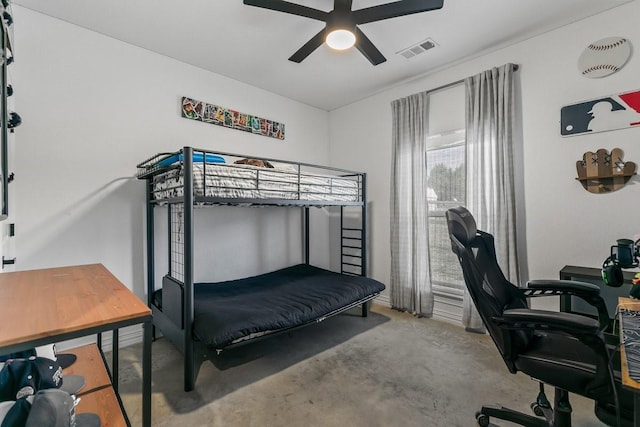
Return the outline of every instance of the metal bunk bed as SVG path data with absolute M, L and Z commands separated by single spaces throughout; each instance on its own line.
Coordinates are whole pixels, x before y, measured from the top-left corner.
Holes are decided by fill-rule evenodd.
M 364 173 L 303 163 L 261 158 L 266 162 L 280 165 L 275 169 L 265 169 L 220 162 L 220 159 L 240 159 L 247 156 L 186 147 L 175 152 L 157 154 L 139 164 L 137 178 L 146 180 L 147 260 L 147 284 L 148 304 L 152 309 L 154 325 L 184 353 L 184 390 L 189 391 L 194 389 L 198 369 L 204 360 L 197 355 L 206 353 L 195 350 L 197 346 L 217 351 L 260 338 L 322 321 L 327 318 L 362 304 L 362 317 L 367 317 L 368 308 L 367 303 L 384 289 L 384 285 L 366 277 L 367 268 L 366 243 L 366 177 Z M 340 273 L 321 271 L 322 275 L 336 275 L 338 281 L 349 280 L 363 287 L 358 296 L 348 296 L 351 300 L 316 317 L 304 319 L 292 326 L 272 328 L 219 345 L 202 343 L 194 331 L 194 207 L 211 205 L 300 207 L 304 213 L 304 265 L 311 270 L 309 255 L 309 207 L 339 206 L 340 210 Z M 154 209 L 157 205 L 168 207 L 169 273 L 163 277 L 161 291 L 156 291 L 155 274 Z M 359 224 L 345 221 L 345 208 L 359 210 Z M 231 173 L 241 178 L 227 178 Z M 283 189 L 279 187 L 284 180 Z

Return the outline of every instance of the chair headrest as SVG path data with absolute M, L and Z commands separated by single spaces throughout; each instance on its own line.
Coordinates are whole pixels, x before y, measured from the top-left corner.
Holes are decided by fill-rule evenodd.
M 446 213 L 447 223 L 450 235 L 454 236 L 464 245 L 468 244 L 476 235 L 477 231 L 475 220 L 470 212 L 466 208 L 459 206 L 461 207 L 452 208 L 448 209 Z

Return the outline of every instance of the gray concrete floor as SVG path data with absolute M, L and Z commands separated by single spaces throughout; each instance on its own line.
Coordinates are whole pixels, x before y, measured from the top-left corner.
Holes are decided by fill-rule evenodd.
M 508 372 L 489 336 L 465 332 L 461 326 L 432 319 L 418 318 L 374 304 L 370 317 L 361 318 L 358 310 L 329 319 L 319 324 L 226 351 L 201 367 L 194 392 L 183 392 L 181 353 L 166 340 L 160 339 L 153 343 L 152 425 L 160 427 L 223 426 L 228 427 L 243 426 L 406 426 L 476 426 L 474 414 L 484 404 L 502 404 L 513 409 L 530 412 L 529 406 L 536 396 L 539 385 L 523 374 L 512 375 Z M 141 425 L 140 372 L 141 347 L 136 345 L 121 350 L 121 395 L 133 426 Z M 572 395 L 573 425 L 579 427 L 604 426 L 594 417 L 592 401 Z M 495 425 L 506 427 L 514 424 L 496 420 Z M 552 400 L 553 390 L 547 389 L 548 397 Z

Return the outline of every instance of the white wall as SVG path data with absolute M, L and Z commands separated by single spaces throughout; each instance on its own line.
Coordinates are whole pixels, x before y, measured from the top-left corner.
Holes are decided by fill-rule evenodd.
M 640 129 L 628 129 L 570 138 L 559 137 L 559 110 L 564 104 L 640 88 L 636 77 L 640 71 L 640 61 L 635 53 L 623 71 L 598 81 L 581 77 L 576 70 L 576 60 L 586 44 L 609 35 L 622 35 L 640 47 L 640 30 L 629 17 L 640 16 L 640 4 L 636 1 L 580 22 L 401 85 L 364 100 L 328 113 L 123 43 L 14 5 L 17 61 L 9 68 L 16 92 L 14 103 L 24 122 L 16 134 L 15 160 L 9 169 L 17 174 L 10 190 L 15 194 L 16 270 L 101 261 L 140 296 L 144 290 L 144 184 L 134 178 L 136 164 L 157 151 L 173 150 L 185 145 L 331 165 L 368 172 L 371 275 L 389 283 L 389 196 L 391 141 L 390 101 L 401 97 L 428 90 L 508 62 L 520 64 L 523 170 L 527 260 L 530 276 L 555 278 L 563 264 L 599 266 L 616 238 L 640 234 L 640 226 L 634 215 L 639 204 L 637 180 L 614 194 L 596 195 L 586 192 L 575 179 L 575 164 L 586 150 L 623 148 L 626 160 L 640 162 Z M 276 212 L 222 208 L 216 216 L 218 239 L 209 247 L 218 263 L 210 263 L 214 278 L 236 277 L 286 263 L 297 254 L 297 214 Z M 185 95 L 285 122 L 288 138 L 283 142 L 179 118 L 179 98 Z M 327 264 L 328 237 L 322 236 L 314 252 L 321 257 L 319 264 Z M 274 241 L 293 220 L 293 229 L 287 228 L 284 242 Z M 215 245 L 221 240 L 232 247 L 226 251 Z M 288 248 L 282 257 L 273 257 L 284 244 Z
M 159 151 L 174 151 L 185 145 L 229 152 L 323 164 L 328 162 L 328 113 L 247 85 L 118 41 L 14 5 L 16 61 L 10 68 L 14 83 L 16 108 L 24 122 L 17 132 L 15 162 L 9 166 L 17 177 L 10 190 L 15 194 L 16 242 L 17 270 L 74 264 L 102 263 L 140 296 L 144 295 L 145 233 L 144 182 L 134 178 L 137 164 Z M 205 279 L 216 280 L 263 272 L 301 259 L 300 214 L 297 210 L 214 208 L 216 213 L 205 219 L 199 211 L 196 219 L 211 223 L 208 238 L 195 238 L 199 245 L 206 246 L 210 259 L 196 261 L 196 268 L 209 269 Z M 286 140 L 281 141 L 180 118 L 180 96 L 188 96 L 286 123 Z M 327 233 L 316 233 L 315 250 L 319 265 L 328 265 Z M 161 265 L 166 258 L 165 251 L 157 254 Z
M 559 270 L 566 264 L 600 267 L 616 239 L 640 234 L 640 188 L 636 177 L 624 188 L 611 194 L 593 194 L 585 191 L 575 178 L 577 174 L 575 165 L 584 152 L 618 147 L 624 150 L 626 160 L 640 164 L 640 128 L 626 129 L 568 138 L 561 138 L 559 128 L 560 108 L 565 105 L 602 96 L 640 89 L 640 58 L 637 51 L 640 46 L 640 28 L 632 17 L 640 17 L 640 2 L 633 2 L 582 21 L 403 84 L 351 105 L 332 111 L 330 117 L 331 162 L 338 167 L 350 167 L 368 172 L 371 210 L 372 276 L 389 284 L 390 271 L 389 234 L 389 205 L 391 149 L 391 101 L 415 93 L 435 88 L 508 62 L 520 64 L 522 135 L 524 192 L 523 200 L 526 231 L 526 263 L 531 278 L 557 278 Z M 578 73 L 576 63 L 581 52 L 589 43 L 608 36 L 624 36 L 635 45 L 635 52 L 624 69 L 604 79 L 586 79 Z

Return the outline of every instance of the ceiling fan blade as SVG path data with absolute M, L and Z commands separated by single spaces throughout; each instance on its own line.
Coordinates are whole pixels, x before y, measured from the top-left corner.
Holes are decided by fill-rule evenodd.
M 334 0 L 334 11 L 337 11 L 341 13 L 346 12 L 346 13 L 350 13 L 352 9 L 352 0 Z
M 357 27 L 355 28 L 356 42 L 355 47 L 375 66 L 386 61 L 386 59 L 383 55 L 360 29 Z
M 294 62 L 299 63 L 303 60 L 324 43 L 325 39 L 325 33 L 326 29 L 324 29 L 314 36 L 289 58 L 289 60 Z
M 351 13 L 355 24 L 363 24 L 401 16 L 424 12 L 439 9 L 443 7 L 444 0 L 403 0 L 356 10 Z
M 243 4 L 286 13 L 309 18 L 322 21 L 326 21 L 330 12 L 326 12 L 301 5 L 281 0 L 243 0 Z

